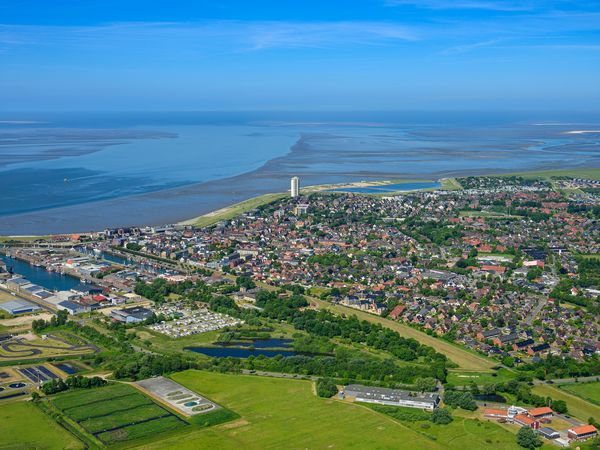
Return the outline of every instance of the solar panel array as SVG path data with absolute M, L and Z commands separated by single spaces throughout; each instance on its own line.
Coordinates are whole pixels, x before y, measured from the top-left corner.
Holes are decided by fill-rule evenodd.
M 46 382 L 54 379 L 58 379 L 59 377 L 44 366 L 38 366 L 18 369 L 21 373 L 35 383 Z

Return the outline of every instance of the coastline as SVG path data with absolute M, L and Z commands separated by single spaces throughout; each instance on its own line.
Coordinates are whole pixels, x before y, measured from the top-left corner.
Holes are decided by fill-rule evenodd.
M 170 223 L 179 225 L 208 226 L 219 221 L 241 214 L 262 204 L 267 204 L 277 199 L 289 195 L 289 190 L 284 190 L 277 192 L 266 192 L 243 200 L 239 202 L 231 203 L 226 206 L 213 209 L 206 213 L 191 217 L 183 218 Z M 544 178 L 549 179 L 555 176 L 568 176 L 585 178 L 600 179 L 600 166 L 599 168 L 538 170 L 518 172 L 490 172 L 462 175 L 463 176 L 485 176 L 496 177 L 519 176 L 527 178 Z M 417 180 L 411 179 L 393 179 L 381 180 L 367 180 L 322 184 L 309 185 L 301 188 L 301 192 L 319 192 L 341 188 L 353 188 L 419 181 L 426 181 L 422 179 Z M 62 236 L 74 234 L 83 234 L 99 230 L 91 231 L 76 231 L 60 233 L 28 234 L 0 234 L 0 242 L 10 240 L 19 240 L 28 241 L 45 238 L 51 235 Z M 442 184 L 441 189 L 448 190 L 458 189 L 455 177 L 444 177 L 437 180 Z M 404 191 L 391 192 L 386 195 L 395 195 L 412 192 L 416 190 L 408 190 Z M 380 195 L 378 194 L 360 194 L 364 195 Z M 152 225 L 143 223 L 139 225 Z
M 537 151 L 526 157 L 527 147 L 509 146 L 500 160 L 497 152 L 490 149 L 480 152 L 474 150 L 464 151 L 454 148 L 419 148 L 430 139 L 421 132 L 410 133 L 411 147 L 404 148 L 404 135 L 398 142 L 399 147 L 395 148 L 387 140 L 390 136 L 380 134 L 372 136 L 375 141 L 362 140 L 348 132 L 347 138 L 341 133 L 319 132 L 301 133 L 297 141 L 280 156 L 267 160 L 258 168 L 233 176 L 188 184 L 148 192 L 98 200 L 86 199 L 86 202 L 8 215 L 0 216 L 0 235 L 33 235 L 87 233 L 100 229 L 150 225 L 155 226 L 184 222 L 222 210 L 230 211 L 234 205 L 268 194 L 281 193 L 288 189 L 290 176 L 299 176 L 303 186 L 342 186 L 363 181 L 371 184 L 388 180 L 428 180 L 485 174 L 508 174 L 520 169 L 535 171 L 555 169 L 556 164 L 543 159 L 537 160 L 533 158 Z M 600 167 L 600 158 L 593 155 L 587 158 L 563 157 L 562 167 L 581 169 L 583 165 L 590 167 Z

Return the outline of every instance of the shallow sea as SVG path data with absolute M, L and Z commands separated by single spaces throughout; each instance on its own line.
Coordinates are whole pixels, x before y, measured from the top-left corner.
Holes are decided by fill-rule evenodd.
M 60 232 L 80 232 L 116 226 L 168 223 L 192 217 L 259 194 L 289 189 L 289 177 L 300 176 L 301 185 L 383 179 L 436 180 L 443 176 L 576 167 L 600 167 L 600 134 L 567 134 L 573 130 L 599 129 L 599 114 L 549 113 L 454 113 L 450 112 L 388 113 L 247 113 L 0 113 L 0 234 L 42 234 Z

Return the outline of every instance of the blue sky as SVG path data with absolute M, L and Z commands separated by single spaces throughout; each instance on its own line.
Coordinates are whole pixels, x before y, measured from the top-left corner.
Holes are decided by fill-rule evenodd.
M 331 110 L 600 110 L 600 2 L 568 0 L 412 0 L 280 1 L 72 0 L 14 0 L 0 3 L 0 109 L 7 110 Z

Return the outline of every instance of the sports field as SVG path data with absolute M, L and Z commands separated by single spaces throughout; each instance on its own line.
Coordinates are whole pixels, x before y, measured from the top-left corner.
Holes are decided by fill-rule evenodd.
M 439 449 L 444 447 L 434 441 L 406 427 L 393 419 L 375 412 L 362 406 L 331 399 L 318 398 L 313 392 L 312 383 L 308 381 L 196 371 L 185 371 L 172 376 L 175 381 L 238 413 L 242 417 L 235 421 L 186 434 L 185 440 L 171 438 L 143 447 L 154 449 L 187 449 L 208 448 L 231 449 L 333 448 L 344 449 L 385 448 L 408 449 Z
M 588 417 L 593 417 L 598 421 L 600 418 L 600 406 L 594 404 L 579 397 L 554 386 L 545 384 L 532 387 L 532 392 L 539 395 L 552 397 L 555 400 L 563 400 L 567 403 L 569 414 L 587 423 Z
M 131 386 L 123 384 L 114 384 L 99 388 L 70 392 L 56 395 L 51 398 L 52 404 L 85 430 L 105 444 L 111 444 L 126 441 L 130 441 L 169 431 L 185 428 L 189 424 L 166 409 L 160 406 Z
M 45 414 L 34 405 L 28 402 L 14 402 L 10 403 L 3 403 L 0 409 L 0 449 L 6 450 L 29 449 L 59 450 L 64 449 L 70 450 L 83 449 L 84 445 Z
M 600 406 L 600 382 L 592 382 L 588 383 L 571 383 L 558 386 L 563 390 L 580 397 L 593 403 Z

